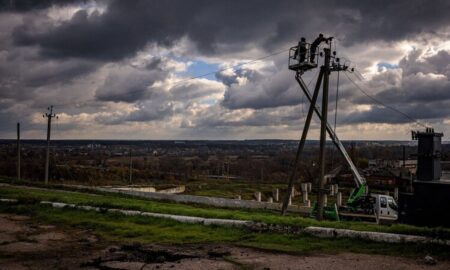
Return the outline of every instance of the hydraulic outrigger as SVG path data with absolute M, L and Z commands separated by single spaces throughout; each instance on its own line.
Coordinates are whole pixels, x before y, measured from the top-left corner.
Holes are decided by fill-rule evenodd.
M 313 113 L 315 112 L 321 122 L 320 166 L 321 170 L 318 188 L 318 203 L 313 208 L 312 212 L 316 212 L 318 219 L 322 219 L 324 211 L 323 200 L 321 195 L 327 190 L 324 189 L 325 181 L 324 177 L 325 145 L 325 137 L 327 133 L 351 170 L 356 186 L 351 193 L 343 210 L 353 213 L 361 212 L 365 214 L 374 214 L 378 223 L 379 219 L 377 213 L 376 204 L 380 202 L 375 202 L 379 197 L 385 195 L 369 195 L 367 182 L 360 174 L 335 132 L 327 121 L 328 91 L 329 73 L 336 71 L 348 71 L 348 66 L 340 64 L 340 59 L 336 57 L 336 51 L 331 56 L 331 49 L 332 37 L 325 39 L 322 34 L 311 44 L 306 43 L 303 37 L 299 45 L 291 48 L 289 55 L 289 69 L 296 72 L 295 78 L 310 104 L 292 170 L 289 176 L 288 191 L 292 189 L 301 155 L 304 147 Z M 311 94 L 301 76 L 307 71 L 318 67 L 317 62 L 313 60 L 319 58 L 318 47 L 322 42 L 326 42 L 328 46 L 322 50 L 325 56 L 324 64 L 321 66 L 313 94 Z M 338 208 L 335 206 L 324 213 L 326 217 L 334 219 L 339 219 Z M 316 104 L 322 81 L 323 81 L 322 113 Z M 282 214 L 285 214 L 291 194 L 288 192 L 284 199 L 282 207 Z M 383 199 L 393 201 L 392 197 L 388 196 Z

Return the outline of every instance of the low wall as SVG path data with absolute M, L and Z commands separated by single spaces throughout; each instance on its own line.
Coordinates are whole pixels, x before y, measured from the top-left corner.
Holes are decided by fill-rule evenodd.
M 345 229 L 339 229 L 323 227 L 315 227 L 311 226 L 299 230 L 288 225 L 279 225 L 283 228 L 283 232 L 297 234 L 302 232 L 319 237 L 330 238 L 352 238 L 368 240 L 377 242 L 398 243 L 420 243 L 425 244 L 427 243 L 443 245 L 450 245 L 450 240 L 442 239 L 437 239 L 423 236 L 388 233 L 365 231 L 357 231 Z M 103 208 L 91 206 L 83 205 L 68 204 L 59 202 L 41 201 L 40 204 L 49 205 L 56 208 L 63 208 L 67 207 L 72 208 L 89 211 L 116 213 L 132 216 L 137 216 L 137 215 L 169 219 L 184 223 L 192 223 L 206 225 L 214 225 L 236 227 L 245 227 L 249 229 L 258 231 L 262 228 L 271 231 L 279 231 L 275 225 L 261 223 L 245 220 L 241 220 L 223 219 L 176 215 L 159 213 L 145 212 L 133 210 L 115 209 Z M 0 202 L 7 203 L 17 203 L 18 201 L 14 199 L 10 199 L 0 198 Z
M 153 187 L 120 187 L 118 188 L 114 188 L 112 189 L 121 190 L 135 191 L 146 192 L 156 192 L 156 189 Z
M 108 192 L 117 193 L 144 198 L 155 200 L 170 201 L 182 203 L 191 203 L 200 204 L 218 207 L 235 208 L 260 209 L 265 209 L 281 211 L 281 203 L 275 203 L 261 202 L 246 200 L 229 199 L 225 198 L 212 197 L 189 195 L 180 194 L 176 195 L 175 194 L 153 193 L 144 192 L 131 190 L 119 190 L 110 188 L 100 187 L 95 187 L 91 189 L 93 189 L 104 192 Z M 310 213 L 310 208 L 308 207 L 293 205 L 288 206 L 288 211 L 293 212 L 299 213 L 307 215 Z
M 173 188 L 164 189 L 156 191 L 157 193 L 172 194 L 177 194 L 185 192 L 185 187 L 184 185 L 180 185 L 182 186 L 178 186 Z

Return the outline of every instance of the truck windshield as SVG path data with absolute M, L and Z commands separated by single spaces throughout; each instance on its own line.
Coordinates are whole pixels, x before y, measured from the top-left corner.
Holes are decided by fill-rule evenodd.
M 396 211 L 397 211 L 397 207 L 398 208 L 395 202 L 392 198 L 388 198 L 388 204 L 390 208 Z

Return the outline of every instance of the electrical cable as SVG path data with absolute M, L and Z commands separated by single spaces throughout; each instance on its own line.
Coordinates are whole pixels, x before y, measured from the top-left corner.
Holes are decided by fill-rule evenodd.
M 373 101 L 384 107 L 389 109 L 403 116 L 409 120 L 422 127 L 426 128 L 428 127 L 424 124 L 423 124 L 417 120 L 405 113 L 391 106 L 386 104 L 372 96 L 365 91 L 348 76 L 347 72 L 345 73 L 344 73 L 348 79 L 356 88 Z
M 335 107 L 334 124 L 334 133 L 336 134 L 337 116 L 338 105 L 339 91 L 340 74 L 340 70 L 338 68 L 337 75 L 336 91 L 335 100 Z M 336 149 L 332 148 L 331 157 L 331 166 L 333 170 L 334 160 L 334 154 L 335 150 Z
M 277 51 L 263 56 L 258 58 L 229 67 L 222 68 L 211 72 L 209 72 L 195 76 L 180 80 L 174 83 L 171 87 L 174 87 L 186 82 L 196 79 L 202 78 L 220 72 L 232 69 L 236 69 L 252 63 L 258 62 L 271 57 L 284 53 L 290 49 L 282 49 L 284 50 Z M 156 88 L 156 86 L 152 86 L 144 89 L 138 89 L 124 93 L 113 95 L 107 96 L 110 98 L 115 99 L 132 94 L 136 94 L 145 92 L 149 89 Z M 71 101 L 70 103 L 66 103 L 55 105 L 59 107 L 63 107 L 69 105 L 74 105 Z M 83 101 L 81 104 L 86 104 L 91 101 L 98 101 L 94 98 Z
M 337 83 L 336 88 L 335 105 L 335 109 L 334 126 L 334 131 L 336 134 L 337 117 L 338 104 L 339 92 L 340 73 L 340 70 L 338 70 L 337 73 Z

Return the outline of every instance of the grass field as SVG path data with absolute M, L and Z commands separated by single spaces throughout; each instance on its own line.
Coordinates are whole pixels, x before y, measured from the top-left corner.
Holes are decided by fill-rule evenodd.
M 243 229 L 180 223 L 170 220 L 139 216 L 126 216 L 118 214 L 109 214 L 90 211 L 81 211 L 70 209 L 57 209 L 36 204 L 22 203 L 24 204 L 12 205 L 0 204 L 0 212 L 31 215 L 34 222 L 55 224 L 64 228 L 72 228 L 89 229 L 105 240 L 120 243 L 129 243 L 133 242 L 146 243 L 176 244 L 209 243 L 230 244 L 276 251 L 289 252 L 304 254 L 319 252 L 331 253 L 342 252 L 349 252 L 393 255 L 411 257 L 421 257 L 430 254 L 440 259 L 447 259 L 450 248 L 435 245 L 405 244 L 390 244 L 348 239 L 323 239 L 305 235 L 287 235 L 275 233 L 258 233 L 247 231 Z
M 359 222 L 345 222 L 325 221 L 319 222 L 313 219 L 292 215 L 282 216 L 277 212 L 258 210 L 245 210 L 216 208 L 197 205 L 193 205 L 156 201 L 127 197 L 123 195 L 115 194 L 95 194 L 57 190 L 29 189 L 14 187 L 0 187 L 0 197 L 18 199 L 25 202 L 34 202 L 43 200 L 104 207 L 137 210 L 151 212 L 202 217 L 232 219 L 249 220 L 271 224 L 282 224 L 301 227 L 312 226 L 318 226 L 358 230 L 420 235 L 450 239 L 450 228 L 434 228 L 420 227 L 403 224 L 394 224 L 390 226 L 363 223 Z

